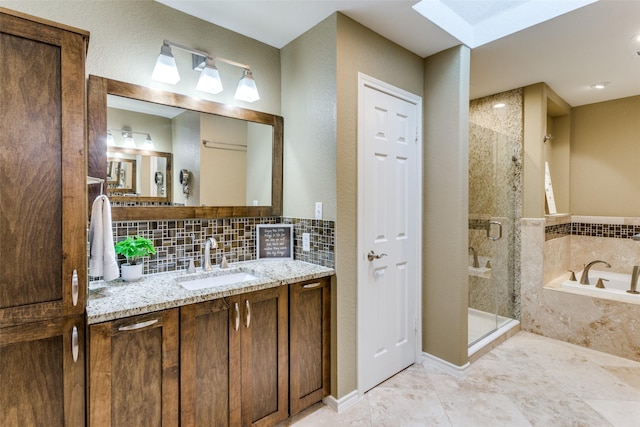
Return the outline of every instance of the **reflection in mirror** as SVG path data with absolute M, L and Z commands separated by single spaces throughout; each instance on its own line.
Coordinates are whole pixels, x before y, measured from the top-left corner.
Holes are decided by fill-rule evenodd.
M 273 129 L 270 125 L 193 111 L 112 95 L 107 95 L 107 123 L 112 145 L 107 145 L 108 157 L 112 149 L 125 146 L 143 148 L 148 148 L 150 140 L 157 149 L 173 154 L 174 170 L 187 170 L 191 173 L 188 191 L 176 191 L 168 202 L 176 206 L 271 206 Z M 128 196 L 127 202 L 137 201 L 136 197 L 161 197 L 161 194 L 153 194 L 156 186 L 137 187 L 143 191 L 132 191 L 123 184 L 117 187 L 109 186 L 112 194 L 123 193 Z M 175 188 L 182 186 L 178 177 L 164 173 L 163 180 L 171 181 Z M 147 169 L 139 172 L 145 182 L 149 183 Z M 145 166 L 138 161 L 134 165 Z M 152 167 L 149 172 L 156 173 Z
M 168 164 L 166 174 L 159 168 L 154 172 L 141 172 L 142 164 L 136 161 L 136 196 L 132 193 L 117 196 L 122 203 L 112 204 L 112 219 L 116 221 L 159 219 L 254 217 L 278 216 L 282 214 L 282 172 L 283 118 L 279 116 L 99 77 L 90 74 L 88 84 L 88 121 L 89 141 L 88 174 L 103 179 L 107 176 L 107 159 L 114 148 L 128 154 L 153 151 L 167 153 Z M 143 196 L 142 178 L 152 182 L 164 182 L 166 194 L 165 202 L 159 203 L 159 197 Z M 189 171 L 189 187 L 184 191 L 179 175 L 182 170 Z M 89 187 L 89 201 L 96 197 L 98 191 Z
M 107 174 L 107 185 L 108 194 L 127 193 L 131 193 L 136 194 L 136 159 L 126 159 L 114 157 L 108 157 Z
M 107 194 L 112 201 L 141 202 L 161 202 L 167 205 L 171 200 L 171 180 L 166 180 L 165 177 L 171 176 L 172 153 L 107 146 Z

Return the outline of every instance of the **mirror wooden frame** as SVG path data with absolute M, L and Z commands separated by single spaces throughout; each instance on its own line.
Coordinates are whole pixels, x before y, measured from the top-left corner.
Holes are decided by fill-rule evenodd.
M 112 220 L 118 221 L 244 217 L 259 217 L 278 216 L 282 215 L 283 173 L 283 118 L 279 116 L 168 92 L 96 76 L 90 75 L 88 81 L 88 175 L 106 180 L 107 148 L 106 136 L 107 126 L 107 94 L 176 107 L 184 109 L 265 124 L 273 126 L 272 175 L 271 206 L 138 206 L 112 207 Z M 89 186 L 89 208 L 100 191 L 99 186 Z

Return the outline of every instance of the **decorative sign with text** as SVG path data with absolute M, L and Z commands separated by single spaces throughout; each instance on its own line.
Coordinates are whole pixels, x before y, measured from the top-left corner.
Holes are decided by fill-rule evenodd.
M 257 252 L 257 259 L 262 260 L 292 260 L 294 251 L 293 248 L 293 224 L 261 224 L 257 226 L 256 240 Z

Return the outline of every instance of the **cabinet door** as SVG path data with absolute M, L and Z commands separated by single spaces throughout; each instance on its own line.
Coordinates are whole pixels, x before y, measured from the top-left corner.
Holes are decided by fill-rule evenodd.
M 290 285 L 290 336 L 290 415 L 295 414 L 321 400 L 330 393 L 330 277 L 317 280 Z
M 185 306 L 180 309 L 180 343 L 181 351 L 180 372 L 181 426 L 223 427 L 233 425 L 240 425 L 241 420 L 240 405 L 240 381 L 241 377 L 240 366 L 240 309 L 238 300 L 230 303 L 226 298 Z
M 25 325 L 0 329 L 0 426 L 83 426 L 85 421 L 84 374 L 84 315 L 41 322 L 36 322 Z
M 242 312 L 241 339 L 242 369 L 242 426 L 272 426 L 288 417 L 288 295 L 287 286 L 281 286 L 238 296 L 234 301 L 239 301 Z
M 178 426 L 178 365 L 179 359 L 178 308 L 94 325 L 89 327 L 89 418 L 90 426 Z
M 83 313 L 85 308 L 86 270 L 86 179 L 85 122 L 85 36 L 80 34 L 0 12 L 0 183 L 0 257 L 2 261 L 0 272 L 0 327 Z

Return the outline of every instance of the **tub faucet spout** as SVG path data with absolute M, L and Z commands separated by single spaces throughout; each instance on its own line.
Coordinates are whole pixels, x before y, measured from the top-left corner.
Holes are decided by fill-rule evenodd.
M 637 285 L 638 279 L 640 275 L 640 266 L 637 265 L 633 267 L 632 277 L 631 280 L 630 289 L 626 291 L 628 292 L 626 293 L 634 294 L 638 294 L 640 293 L 637 289 Z
M 469 253 L 470 251 L 473 257 L 473 262 L 472 267 L 474 268 L 478 268 L 480 267 L 478 258 L 476 250 L 472 247 L 469 247 Z
M 600 260 L 595 260 L 585 265 L 580 278 L 580 284 L 587 285 L 589 284 L 589 280 L 588 275 L 589 271 L 593 265 L 600 263 L 601 263 L 605 264 L 607 268 L 611 268 L 611 266 L 608 262 Z

